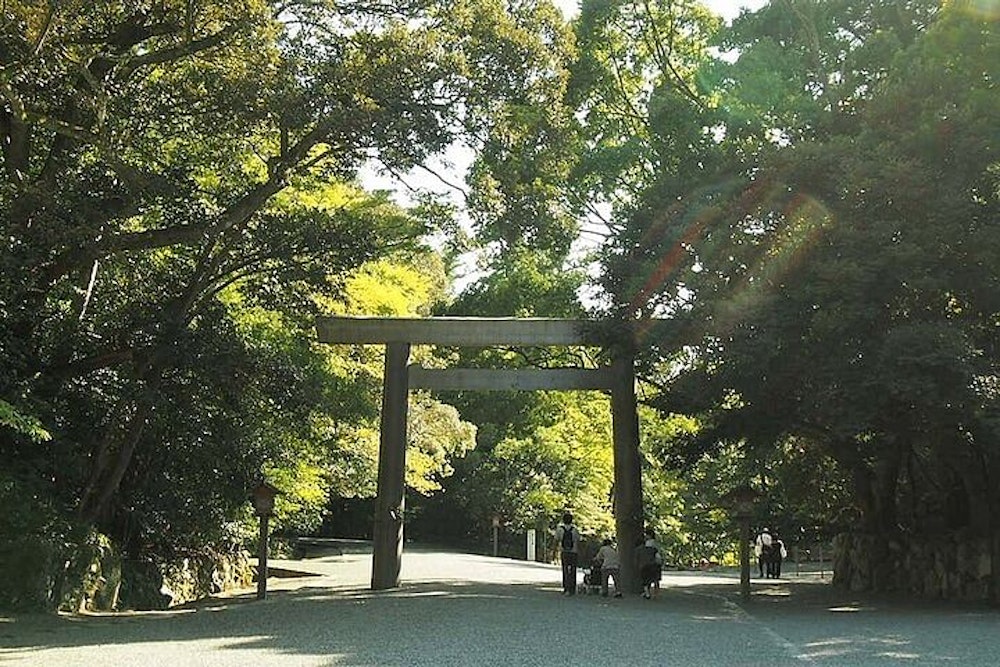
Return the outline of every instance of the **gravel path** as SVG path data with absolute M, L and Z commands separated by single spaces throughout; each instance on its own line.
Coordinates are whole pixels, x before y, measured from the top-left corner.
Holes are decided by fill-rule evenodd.
M 270 578 L 268 600 L 256 602 L 252 591 L 168 611 L 109 615 L 0 617 L 0 665 L 44 667 L 167 666 L 243 667 L 247 665 L 304 666 L 397 665 L 401 666 L 594 664 L 599 665 L 768 665 L 795 663 L 834 665 L 1000 665 L 1000 612 L 976 607 L 928 607 L 853 599 L 808 576 L 776 583 L 754 580 L 755 598 L 746 605 L 737 604 L 738 579 L 732 574 L 667 573 L 664 595 L 650 602 L 637 597 L 614 599 L 583 595 L 567 598 L 560 595 L 558 566 L 408 548 L 404 558 L 402 588 L 392 591 L 370 592 L 370 555 L 357 553 L 272 563 L 277 568 L 307 572 L 312 576 Z

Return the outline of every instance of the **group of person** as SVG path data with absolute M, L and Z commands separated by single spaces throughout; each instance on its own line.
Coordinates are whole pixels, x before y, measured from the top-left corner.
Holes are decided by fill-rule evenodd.
M 560 553 L 563 595 L 576 595 L 581 536 L 574 523 L 572 513 L 566 511 L 555 531 L 555 537 Z M 663 556 L 653 530 L 648 527 L 635 547 L 638 569 L 643 588 L 643 598 L 652 599 L 659 593 L 663 566 Z M 784 543 L 777 534 L 764 527 L 754 540 L 754 550 L 761 578 L 781 578 L 782 563 L 788 554 Z M 607 597 L 610 591 L 610 582 L 614 582 L 614 597 L 623 597 L 619 579 L 621 564 L 620 556 L 612 538 L 605 538 L 591 563 L 591 573 L 599 572 L 600 595 Z M 592 578 L 588 583 L 597 585 Z
M 577 591 L 577 573 L 581 539 L 580 532 L 574 524 L 572 512 L 565 512 L 562 517 L 562 522 L 556 527 L 555 538 L 560 550 L 560 560 L 562 567 L 562 581 L 563 595 L 574 596 Z M 643 588 L 643 598 L 650 599 L 655 598 L 660 589 L 660 581 L 662 577 L 663 556 L 653 530 L 647 528 L 636 546 L 636 554 L 638 569 Z M 591 563 L 591 572 L 600 571 L 600 592 L 605 598 L 609 595 L 610 581 L 614 582 L 614 597 L 619 598 L 623 596 L 619 578 L 621 565 L 620 556 L 612 538 L 605 538 Z
M 754 552 L 757 559 L 760 578 L 780 578 L 782 563 L 788 554 L 784 543 L 777 534 L 772 533 L 766 526 L 756 537 L 754 543 Z

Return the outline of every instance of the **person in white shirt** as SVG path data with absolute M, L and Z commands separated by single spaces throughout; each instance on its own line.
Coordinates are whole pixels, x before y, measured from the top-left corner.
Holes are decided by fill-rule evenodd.
M 562 575 L 563 595 L 575 595 L 577 582 L 577 568 L 579 552 L 580 536 L 579 532 L 573 524 L 573 514 L 565 511 L 562 518 L 562 523 L 555 529 L 555 538 L 560 550 L 560 557 L 562 568 Z
M 618 598 L 622 597 L 622 594 L 619 582 L 620 564 L 620 557 L 611 539 L 605 538 L 595 557 L 595 561 L 599 563 L 601 568 L 601 595 L 606 598 L 609 593 L 609 579 L 613 579 L 614 583 L 615 593 L 614 597 Z
M 773 539 L 767 527 L 766 527 L 756 536 L 754 547 L 754 551 L 758 561 L 759 573 L 761 578 L 765 577 L 766 569 L 769 575 L 770 567 L 769 568 Z

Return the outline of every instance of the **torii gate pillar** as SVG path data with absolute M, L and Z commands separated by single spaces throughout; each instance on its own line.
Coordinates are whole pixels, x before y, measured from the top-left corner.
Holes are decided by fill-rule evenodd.
M 622 587 L 632 593 L 639 593 L 642 587 L 637 564 L 637 544 L 643 535 L 643 499 L 641 481 L 641 463 L 639 449 L 639 430 L 634 380 L 634 358 L 629 354 L 615 357 L 612 363 L 613 383 L 611 393 L 614 477 L 614 512 L 619 553 L 621 558 Z
M 387 344 L 385 362 L 378 470 L 378 488 L 373 529 L 373 558 L 371 588 L 375 591 L 399 587 L 403 536 L 404 490 L 405 484 L 405 457 L 407 437 L 408 389 L 408 368 L 409 343 L 392 342 Z

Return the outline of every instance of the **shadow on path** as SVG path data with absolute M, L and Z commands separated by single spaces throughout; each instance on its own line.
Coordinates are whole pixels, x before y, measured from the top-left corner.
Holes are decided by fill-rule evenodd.
M 470 555 L 414 550 L 404 562 L 404 586 L 388 591 L 369 590 L 370 556 L 359 552 L 290 562 L 311 576 L 274 579 L 267 601 L 256 601 L 253 590 L 164 611 L 97 615 L 29 615 L 0 619 L 0 662 L 22 665 L 74 666 L 196 664 L 224 667 L 251 664 L 286 665 L 413 665 L 550 664 L 556 644 L 569 641 L 580 660 L 611 665 L 773 665 L 776 660 L 845 665 L 953 664 L 1000 665 L 1000 613 L 975 605 L 938 605 L 847 593 L 815 579 L 753 581 L 753 598 L 744 604 L 738 597 L 738 580 L 730 573 L 666 573 L 661 598 L 649 601 L 633 596 L 617 600 L 593 595 L 561 596 L 557 566 Z

